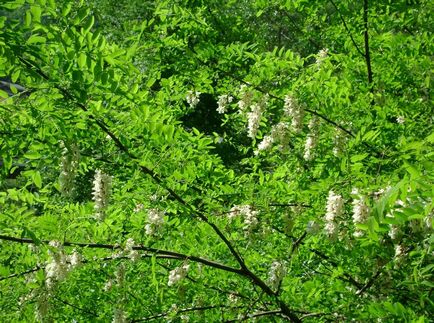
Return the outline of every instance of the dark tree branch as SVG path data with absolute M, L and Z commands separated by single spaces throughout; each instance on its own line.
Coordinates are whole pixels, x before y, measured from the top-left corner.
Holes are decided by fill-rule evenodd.
M 364 54 L 367 66 L 368 80 L 370 87 L 372 87 L 373 78 L 373 74 L 371 66 L 371 60 L 369 44 L 369 39 L 368 18 L 368 0 L 364 0 L 363 7 L 363 11 L 364 31 L 364 36 L 365 54 Z
M 349 29 L 339 9 L 333 0 L 329 0 L 332 4 L 336 10 L 350 38 L 358 53 L 363 57 L 365 57 L 365 55 L 359 47 L 355 41 L 350 30 Z
M 243 306 L 238 306 L 216 305 L 212 305 L 208 306 L 196 307 L 186 308 L 174 311 L 177 314 L 189 312 L 199 311 L 203 311 L 207 310 L 216 309 L 227 308 L 225 309 L 243 308 Z M 170 312 L 166 312 L 147 317 L 138 319 L 134 319 L 130 321 L 131 323 L 148 321 L 166 317 L 167 316 L 173 313 L 169 311 Z
M 232 272 L 244 276 L 245 274 L 243 270 L 231 267 L 226 265 L 202 258 L 195 256 L 185 255 L 185 254 L 169 251 L 148 247 L 141 245 L 137 245 L 132 248 L 134 250 L 150 252 L 159 255 L 181 260 L 187 260 L 200 263 L 212 267 L 229 272 Z M 121 249 L 121 246 L 117 245 L 108 244 L 90 243 L 85 243 L 64 241 L 63 246 L 79 247 L 86 248 L 103 249 L 114 250 Z M 20 238 L 2 235 L 0 235 L 0 240 L 2 240 L 20 243 L 31 244 L 36 243 L 32 239 L 24 238 Z M 47 244 L 50 242 L 47 240 L 41 240 L 41 243 Z
M 95 317 L 98 317 L 98 315 L 97 313 L 80 307 L 74 304 L 70 303 L 69 302 L 59 298 L 60 297 L 55 296 L 51 296 L 54 297 L 52 298 L 63 304 L 78 310 L 81 312 L 82 312 Z
M 39 266 L 37 266 L 33 268 L 23 272 L 19 273 L 15 273 L 7 276 L 1 277 L 0 276 L 0 281 L 6 280 L 12 278 L 24 276 L 24 275 L 32 273 L 37 271 L 42 268 Z

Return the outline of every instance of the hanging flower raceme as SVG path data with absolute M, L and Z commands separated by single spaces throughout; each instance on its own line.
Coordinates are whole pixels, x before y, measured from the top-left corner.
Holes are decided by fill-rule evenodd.
M 113 318 L 112 323 L 125 323 L 127 322 L 127 318 L 123 310 L 119 308 L 118 307 L 115 311 Z
M 268 274 L 268 278 L 267 283 L 270 285 L 271 289 L 276 290 L 279 288 L 281 282 L 286 274 L 287 269 L 284 263 L 279 261 L 274 261 L 271 266 Z
M 151 235 L 155 234 L 162 226 L 164 223 L 164 213 L 157 209 L 153 208 L 148 210 L 148 214 L 147 223 L 145 227 L 146 233 L 146 234 Z
M 325 48 L 321 50 L 320 50 L 317 55 L 316 62 L 317 67 L 320 68 L 322 65 L 324 61 L 328 55 L 328 50 L 329 49 Z
M 315 115 L 310 121 L 308 125 L 310 131 L 307 137 L 305 145 L 304 158 L 304 159 L 308 161 L 312 159 L 313 155 L 312 151 L 317 144 L 318 143 L 319 135 L 319 121 L 318 119 Z
M 61 281 L 65 279 L 69 271 L 79 266 L 82 262 L 82 257 L 75 249 L 71 255 L 66 255 L 60 242 L 56 241 L 52 241 L 48 244 L 54 250 L 49 250 L 50 258 L 45 267 L 45 274 L 46 284 L 47 288 L 51 289 L 56 283 Z
M 101 221 L 105 219 L 105 212 L 108 205 L 109 199 L 111 192 L 111 188 L 112 178 L 108 175 L 99 170 L 98 169 L 95 173 L 93 184 L 93 199 L 95 203 L 94 207 L 95 211 L 96 218 Z
M 335 132 L 333 139 L 333 145 L 334 143 L 333 152 L 334 156 L 339 157 L 343 151 L 346 141 L 346 137 L 343 131 L 339 129 L 336 129 Z
M 245 111 L 252 104 L 253 94 L 248 88 L 245 84 L 242 84 L 239 91 L 240 100 L 237 103 L 241 113 Z
M 199 99 L 201 92 L 195 91 L 188 91 L 186 97 L 187 103 L 193 108 L 199 103 L 200 99 Z
M 168 285 L 169 286 L 175 285 L 176 284 L 180 281 L 185 278 L 187 274 L 189 269 L 189 265 L 187 264 L 183 264 L 183 265 L 174 269 L 169 272 Z
M 61 160 L 61 172 L 59 178 L 60 189 L 62 193 L 66 196 L 70 196 L 74 189 L 74 181 L 76 174 L 78 168 L 80 155 L 78 147 L 74 144 L 67 148 L 65 146 L 63 142 L 61 142 L 61 147 L 63 147 L 62 155 Z
M 133 249 L 135 244 L 135 243 L 134 239 L 130 238 L 128 238 L 125 244 L 125 248 L 124 251 L 127 257 L 131 259 L 133 262 L 137 261 L 140 257 L 139 253 L 138 251 Z
M 227 110 L 227 105 L 231 103 L 233 101 L 233 97 L 228 95 L 220 95 L 218 98 L 218 105 L 217 112 L 221 114 L 225 113 Z
M 238 216 L 243 216 L 244 218 L 244 229 L 249 231 L 253 229 L 258 225 L 258 221 L 257 216 L 259 213 L 259 211 L 254 210 L 252 206 L 248 205 L 244 205 L 240 206 L 236 206 L 232 207 L 228 215 L 229 219 L 232 219 Z
M 256 155 L 261 151 L 269 150 L 272 147 L 274 140 L 272 136 L 265 135 L 263 139 L 258 146 L 258 150 L 256 151 L 255 152 Z
M 361 195 L 357 189 L 353 189 L 352 194 L 356 196 L 356 197 L 353 201 L 353 222 L 355 225 L 360 224 L 364 224 L 367 220 L 370 210 L 369 206 L 366 203 L 366 202 L 365 198 Z M 364 235 L 363 231 L 357 228 L 356 229 L 353 236 L 357 237 L 361 237 Z
M 341 195 L 336 195 L 331 189 L 328 194 L 326 209 L 326 213 L 324 217 L 325 223 L 325 230 L 327 234 L 330 238 L 334 238 L 337 236 L 339 229 L 338 225 L 337 218 L 341 216 L 343 211 L 343 200 Z
M 272 127 L 270 135 L 264 136 L 263 140 L 259 143 L 258 148 L 255 152 L 255 155 L 258 155 L 260 151 L 265 151 L 271 149 L 274 143 L 278 143 L 283 148 L 288 145 L 289 141 L 289 124 L 285 122 L 280 122 Z
M 296 99 L 289 95 L 286 95 L 284 101 L 284 114 L 292 118 L 291 126 L 293 131 L 297 133 L 301 131 L 302 130 L 302 126 L 304 114 L 304 110 L 301 106 L 296 100 Z

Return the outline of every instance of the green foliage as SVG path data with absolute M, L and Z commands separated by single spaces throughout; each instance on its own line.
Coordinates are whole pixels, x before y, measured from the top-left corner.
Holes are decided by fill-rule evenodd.
M 337 2 L 333 1 L 130 1 L 8 0 L 0 4 L 0 320 L 10 322 L 35 321 L 145 321 L 155 319 L 177 321 L 288 320 L 297 321 L 392 321 L 427 322 L 434 315 L 433 290 L 433 222 L 434 142 L 431 83 L 433 66 L 432 3 L 428 1 Z

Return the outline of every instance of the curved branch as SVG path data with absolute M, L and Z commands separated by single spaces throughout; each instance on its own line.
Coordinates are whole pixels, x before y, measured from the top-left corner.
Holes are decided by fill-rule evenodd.
M 159 255 L 177 259 L 182 260 L 187 260 L 204 264 L 205 265 L 219 269 L 224 271 L 231 272 L 244 276 L 245 274 L 243 270 L 232 267 L 216 262 L 199 257 L 193 256 L 171 251 L 148 247 L 141 245 L 137 245 L 132 248 L 133 250 L 150 252 Z M 105 249 L 112 250 L 123 249 L 118 245 L 107 244 L 93 243 L 86 243 L 65 241 L 62 244 L 67 247 L 77 247 L 97 249 Z M 0 240 L 15 242 L 25 244 L 35 244 L 34 240 L 26 238 L 20 238 L 2 235 L 0 235 Z M 40 242 L 44 244 L 48 244 L 50 242 L 47 240 L 41 240 Z

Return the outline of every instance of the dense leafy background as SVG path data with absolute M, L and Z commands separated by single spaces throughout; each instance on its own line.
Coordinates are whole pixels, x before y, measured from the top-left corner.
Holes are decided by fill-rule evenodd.
M 40 321 L 122 321 L 149 320 L 195 321 L 269 320 L 338 321 L 400 321 L 428 322 L 433 315 L 433 121 L 433 1 L 231 1 L 118 1 L 106 0 L 78 1 L 14 0 L 0 4 L 0 97 L 0 319 L 5 322 Z M 306 109 L 301 132 L 287 131 L 284 143 L 258 153 L 258 146 L 279 121 L 292 123 L 284 111 L 284 99 L 290 94 Z M 243 100 L 242 85 L 257 103 L 268 97 L 255 138 L 248 137 L 246 113 L 241 113 L 237 102 Z M 75 249 L 84 261 L 52 286 L 47 281 L 47 267 L 55 254 L 71 255 Z M 112 192 L 103 219 L 96 217 L 92 192 L 97 169 L 112 177 Z M 328 191 L 341 195 L 344 202 L 337 237 L 330 237 L 324 229 Z M 370 210 L 368 218 L 356 226 L 353 221 L 354 188 L 358 188 Z M 315 116 L 318 141 L 311 160 L 304 159 L 305 143 L 312 130 L 308 125 Z M 153 208 L 165 213 L 163 226 L 152 236 L 145 231 Z M 241 215 L 232 219 L 234 205 L 249 205 L 257 220 L 250 226 Z M 273 261 L 285 264 L 284 279 L 275 287 L 269 277 Z M 188 276 L 168 287 L 170 271 L 189 264 Z M 133 262 L 123 250 L 128 239 L 132 238 L 141 258 Z M 224 114 L 216 112 L 221 94 L 234 97 Z M 189 91 L 200 92 L 197 105 L 187 103 Z M 47 245 L 54 239 L 66 245 L 60 249 Z M 336 135 L 341 138 L 341 152 L 335 155 Z

